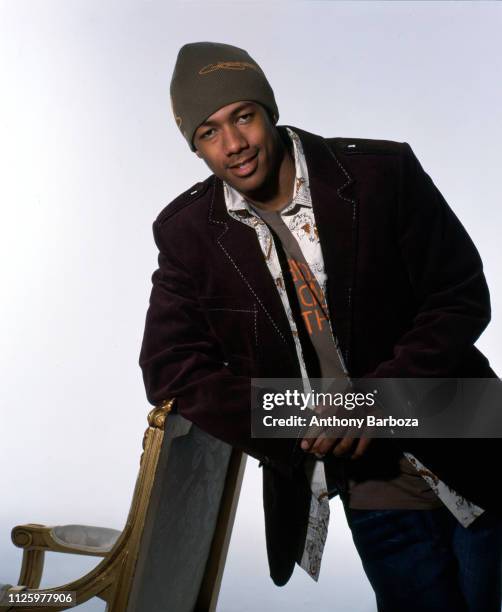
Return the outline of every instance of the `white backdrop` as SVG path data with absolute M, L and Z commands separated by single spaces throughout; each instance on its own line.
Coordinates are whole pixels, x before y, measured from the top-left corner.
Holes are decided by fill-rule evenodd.
M 10 527 L 21 522 L 58 523 L 78 522 L 122 528 L 135 481 L 148 408 L 137 363 L 156 252 L 151 233 L 151 223 L 164 204 L 208 174 L 205 165 L 190 152 L 177 130 L 169 109 L 169 81 L 179 46 L 189 41 L 210 40 L 243 46 L 262 66 L 276 93 L 282 122 L 327 136 L 385 138 L 409 143 L 479 247 L 492 295 L 493 321 L 478 343 L 500 375 L 502 368 L 502 280 L 498 268 L 501 259 L 500 144 L 502 137 L 502 4 L 494 2 L 163 2 L 159 0 L 0 0 L 0 229 L 1 303 L 0 402 L 2 487 L 0 493 L 0 581 L 16 582 L 21 553 L 10 544 Z M 278 611 L 367 612 L 374 609 L 372 593 L 363 574 L 338 503 L 333 504 L 333 517 L 324 565 L 317 586 L 298 567 L 288 586 L 276 589 L 268 577 L 263 530 L 260 475 L 254 460 L 249 460 L 218 612 Z M 95 563 L 89 558 L 58 559 L 49 555 L 46 585 L 70 580 Z M 79 609 L 104 610 L 103 602 L 93 602 Z

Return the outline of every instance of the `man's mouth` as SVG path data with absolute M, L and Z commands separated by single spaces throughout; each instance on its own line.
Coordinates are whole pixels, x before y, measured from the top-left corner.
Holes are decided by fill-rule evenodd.
M 252 156 L 247 158 L 236 164 L 229 166 L 230 171 L 235 175 L 239 177 L 247 176 L 254 172 L 256 169 L 258 161 L 257 159 L 258 153 L 257 153 Z

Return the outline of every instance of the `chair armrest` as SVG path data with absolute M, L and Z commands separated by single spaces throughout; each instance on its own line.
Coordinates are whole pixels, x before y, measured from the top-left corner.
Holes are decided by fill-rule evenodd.
M 14 527 L 11 535 L 13 543 L 17 546 L 26 550 L 50 551 L 77 554 L 106 557 L 109 553 L 120 535 L 120 531 L 107 528 L 83 525 L 48 526 L 37 524 L 26 524 Z

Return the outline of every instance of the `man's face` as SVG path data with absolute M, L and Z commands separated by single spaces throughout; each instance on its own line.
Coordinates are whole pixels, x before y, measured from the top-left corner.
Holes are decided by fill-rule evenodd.
M 278 171 L 279 149 L 279 138 L 278 133 L 267 112 L 259 103 L 243 101 L 226 105 L 214 113 L 202 124 L 196 130 L 193 141 L 197 156 L 203 159 L 214 174 L 228 183 L 244 195 L 257 193 L 266 186 Z

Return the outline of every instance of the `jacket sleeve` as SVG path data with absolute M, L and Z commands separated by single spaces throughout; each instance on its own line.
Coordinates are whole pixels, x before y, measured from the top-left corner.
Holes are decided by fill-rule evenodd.
M 404 142 L 401 160 L 399 209 L 397 222 L 399 246 L 418 307 L 412 326 L 395 344 L 392 358 L 382 363 L 372 372 L 367 374 L 368 378 L 419 377 L 453 377 L 457 367 L 490 321 L 490 298 L 479 253 L 466 231 L 428 175 L 424 171 L 408 144 Z
M 156 405 L 169 398 L 176 398 L 176 408 L 179 413 L 205 431 L 290 476 L 291 470 L 301 461 L 302 451 L 298 449 L 294 439 L 260 439 L 251 437 L 251 381 L 249 377 L 236 375 L 227 368 L 217 339 L 213 336 L 197 298 L 197 294 L 190 272 L 183 265 L 169 247 L 170 243 L 159 223 L 155 222 L 153 227 L 155 240 L 159 249 L 158 266 L 152 277 L 152 288 L 139 361 L 149 402 Z

